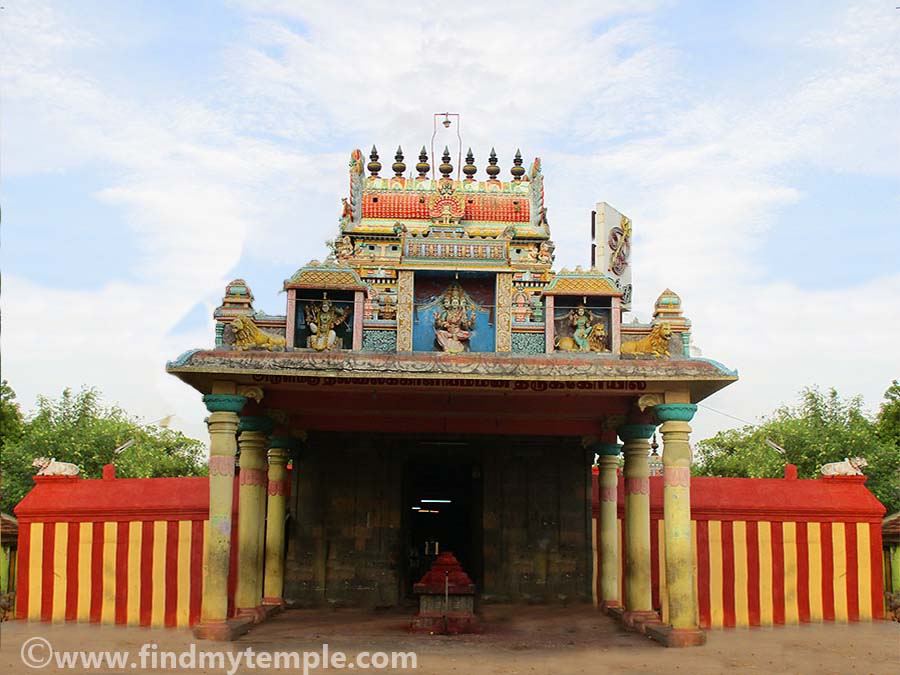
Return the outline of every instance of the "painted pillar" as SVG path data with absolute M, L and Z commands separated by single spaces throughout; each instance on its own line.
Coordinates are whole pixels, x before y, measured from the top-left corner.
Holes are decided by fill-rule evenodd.
M 273 423 L 268 417 L 248 416 L 240 418 L 238 443 L 240 449 L 239 466 L 239 495 L 237 545 L 237 572 L 235 596 L 235 606 L 238 616 L 260 618 L 256 608 L 261 604 L 262 590 L 262 572 L 260 554 L 260 530 L 264 529 L 265 516 L 262 508 L 266 484 L 266 462 L 265 453 Z
M 363 339 L 363 323 L 364 315 L 365 291 L 356 291 L 354 295 L 354 305 L 352 321 L 352 351 L 359 351 L 362 349 Z
M 620 447 L 617 443 L 599 443 L 596 450 L 599 454 L 599 475 L 598 479 L 599 491 L 599 513 L 600 589 L 599 606 L 606 608 L 620 605 L 618 572 L 619 568 L 619 544 L 617 514 L 617 470 Z
M 227 589 L 230 559 L 234 468 L 234 460 L 237 448 L 236 435 L 239 420 L 238 414 L 247 401 L 245 397 L 233 394 L 209 394 L 202 397 L 209 412 L 208 425 L 210 437 L 209 483 L 209 531 L 205 541 L 205 560 L 200 624 L 197 629 L 197 637 L 220 639 L 227 634 L 226 624 L 228 603 Z
M 555 337 L 554 332 L 555 328 L 554 321 L 555 310 L 554 309 L 554 296 L 545 296 L 545 352 L 549 354 L 555 352 Z
M 622 314 L 621 303 L 621 298 L 616 296 L 611 299 L 611 304 L 612 308 L 611 313 L 610 329 L 611 339 L 611 353 L 619 355 L 621 350 L 621 318 Z
M 512 273 L 497 273 L 496 278 L 496 287 L 495 338 L 496 352 L 511 352 L 511 346 L 512 298 L 514 290 Z
M 655 424 L 626 424 L 616 431 L 623 442 L 624 466 L 625 520 L 625 608 L 627 613 L 655 617 L 652 605 L 651 584 L 650 514 L 649 479 L 650 472 L 648 457 L 650 448 L 648 440 L 656 429 Z
M 296 322 L 296 290 L 292 288 L 287 291 L 286 326 L 286 351 L 291 351 L 294 349 Z
M 664 482 L 665 560 L 669 623 L 675 631 L 700 631 L 696 622 L 696 611 L 693 587 L 690 493 L 690 482 L 691 451 L 688 440 L 691 429 L 688 423 L 696 411 L 697 405 L 688 403 L 664 403 L 653 407 L 658 419 L 662 422 Z
M 266 537 L 265 542 L 265 575 L 263 605 L 283 606 L 285 530 L 287 474 L 286 467 L 293 441 L 290 437 L 273 437 L 268 456 L 269 461 L 267 498 L 268 498 Z

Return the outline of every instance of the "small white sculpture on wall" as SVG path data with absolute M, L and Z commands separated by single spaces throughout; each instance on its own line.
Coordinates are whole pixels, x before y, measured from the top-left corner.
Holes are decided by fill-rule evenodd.
M 852 458 L 845 458 L 844 461 L 828 463 L 822 466 L 821 473 L 824 476 L 855 476 L 864 475 L 862 469 L 867 468 L 867 462 L 865 458 L 857 457 Z
M 79 474 L 79 468 L 74 464 L 66 462 L 59 462 L 54 459 L 50 459 L 45 457 L 38 457 L 32 462 L 32 466 L 38 469 L 37 475 L 42 476 L 74 476 Z

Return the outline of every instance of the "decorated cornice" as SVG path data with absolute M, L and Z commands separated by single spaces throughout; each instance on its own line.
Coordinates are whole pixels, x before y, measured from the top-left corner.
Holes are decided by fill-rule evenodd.
M 729 382 L 738 378 L 722 366 L 700 359 L 658 360 L 626 360 L 598 358 L 594 355 L 556 354 L 528 356 L 513 354 L 483 353 L 465 353 L 448 358 L 445 354 L 433 352 L 412 353 L 328 352 L 297 351 L 293 352 L 251 352 L 191 351 L 168 364 L 167 371 L 176 374 L 199 373 L 271 376 L 312 375 L 323 377 L 419 377 L 488 379 L 525 378 L 545 381 L 575 379 L 580 380 L 704 381 Z

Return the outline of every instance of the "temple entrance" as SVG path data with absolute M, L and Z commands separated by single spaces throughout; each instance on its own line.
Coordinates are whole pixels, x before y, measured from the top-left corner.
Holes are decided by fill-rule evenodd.
M 441 457 L 413 456 L 405 463 L 403 520 L 405 524 L 404 542 L 406 546 L 404 584 L 404 592 L 407 597 L 412 597 L 412 585 L 423 576 L 439 553 L 451 550 L 480 589 L 482 578 L 482 487 L 480 463 L 456 457 L 451 453 L 440 453 Z

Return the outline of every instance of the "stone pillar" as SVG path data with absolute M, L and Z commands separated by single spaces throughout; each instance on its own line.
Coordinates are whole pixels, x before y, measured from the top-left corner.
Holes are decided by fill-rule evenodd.
M 693 586 L 693 571 L 690 496 L 690 483 L 691 450 L 688 441 L 691 428 L 688 423 L 692 418 L 697 408 L 696 404 L 684 403 L 664 403 L 653 407 L 658 419 L 662 422 L 664 483 L 665 556 L 669 622 L 672 626 L 665 643 L 671 646 L 687 646 L 705 643 L 705 636 L 696 623 L 696 610 Z
M 286 351 L 293 351 L 295 339 L 296 319 L 296 289 L 291 288 L 287 290 L 286 325 Z
M 238 414 L 248 399 L 237 394 L 206 394 L 203 399 L 210 413 L 208 420 L 210 439 L 209 484 L 209 531 L 205 541 L 205 560 L 202 595 L 201 620 L 195 631 L 197 637 L 203 639 L 228 639 L 231 633 L 227 623 L 227 610 L 228 604 L 227 589 L 230 561 L 234 468 L 234 460 L 237 448 L 235 437 L 238 425 Z
M 554 306 L 554 295 L 545 296 L 545 352 L 549 354 L 555 352 L 555 334 L 554 315 L 555 311 Z
M 264 529 L 265 517 L 263 500 L 267 481 L 265 453 L 273 423 L 268 417 L 249 416 L 240 418 L 238 443 L 240 449 L 239 468 L 239 495 L 237 545 L 237 572 L 235 596 L 235 607 L 238 616 L 261 619 L 262 573 L 260 550 L 260 531 Z
M 268 510 L 265 545 L 265 575 L 263 604 L 269 606 L 284 606 L 283 594 L 285 541 L 284 542 L 286 507 L 286 466 L 293 441 L 290 437 L 273 437 L 268 455 L 269 462 L 268 475 Z
M 354 295 L 354 306 L 352 318 L 352 347 L 353 352 L 362 350 L 365 291 L 356 291 Z
M 658 618 L 652 607 L 651 576 L 649 470 L 649 440 L 656 428 L 654 424 L 626 424 L 617 430 L 618 436 L 624 443 L 625 533 L 625 622 L 630 625 Z
M 599 517 L 600 595 L 599 599 L 600 607 L 605 609 L 620 606 L 619 563 L 619 544 L 617 514 L 617 474 L 618 456 L 620 448 L 617 443 L 601 443 L 596 446 L 596 450 L 599 454 L 599 475 L 598 479 L 599 495 Z

